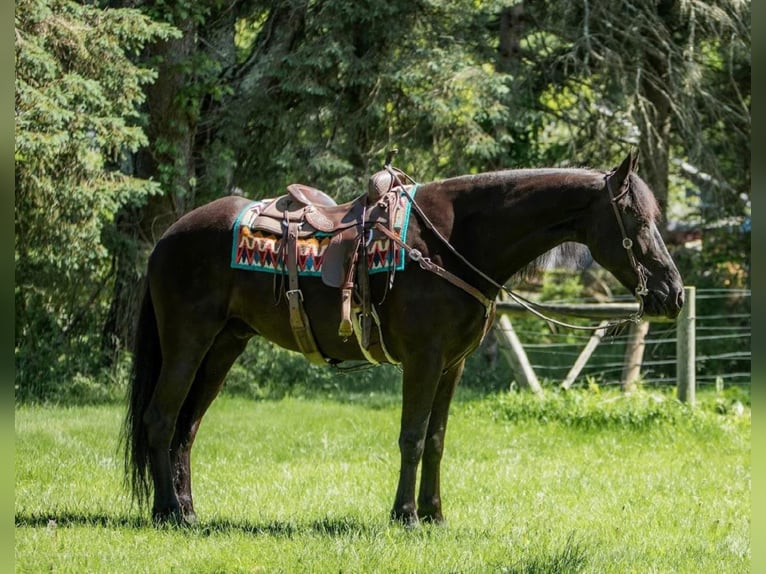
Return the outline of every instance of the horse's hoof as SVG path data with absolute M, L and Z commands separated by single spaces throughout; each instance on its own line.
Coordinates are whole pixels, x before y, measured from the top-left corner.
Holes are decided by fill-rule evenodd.
M 193 507 L 193 502 L 190 496 L 179 496 L 179 500 L 180 510 L 187 524 L 195 524 L 199 521 Z
M 199 521 L 197 516 L 195 512 L 193 511 L 189 511 L 191 512 L 186 512 L 184 515 L 184 521 L 189 525 L 194 525 L 198 523 Z
M 179 508 L 167 508 L 169 509 L 154 510 L 152 516 L 154 526 L 187 526 L 190 524 Z
M 391 520 L 400 524 L 406 528 L 415 528 L 419 526 L 419 521 L 418 516 L 416 512 L 406 511 L 402 511 L 392 510 L 391 515 Z
M 426 523 L 444 526 L 446 522 L 441 512 L 419 512 L 418 514 L 421 522 Z

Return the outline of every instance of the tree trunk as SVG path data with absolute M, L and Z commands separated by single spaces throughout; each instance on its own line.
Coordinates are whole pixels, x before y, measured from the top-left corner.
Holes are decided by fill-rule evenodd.
M 667 221 L 668 186 L 669 180 L 669 147 L 673 120 L 670 93 L 672 89 L 670 55 L 658 47 L 650 44 L 645 48 L 644 65 L 641 71 L 638 96 L 639 100 L 637 120 L 641 135 L 639 144 L 641 175 L 654 192 L 660 205 L 663 221 Z M 684 36 L 688 35 L 688 23 L 681 13 L 678 0 L 659 0 L 656 4 L 658 20 L 665 29 L 664 36 L 678 45 L 685 45 Z M 660 230 L 664 237 L 668 229 L 664 227 Z
M 110 306 L 102 331 L 101 348 L 106 364 L 114 364 L 122 350 L 126 348 L 131 349 L 134 345 L 134 325 L 139 309 L 142 282 L 143 278 L 139 270 L 146 260 L 141 248 L 147 244 L 138 239 L 136 231 L 140 226 L 140 209 L 125 207 L 117 214 L 115 223 L 118 238 L 117 245 L 114 249 L 114 268 L 113 289 Z
M 662 87 L 666 82 L 668 72 L 667 61 L 650 56 L 647 60 L 647 67 L 641 77 L 639 100 L 640 104 L 637 121 L 641 134 L 639 144 L 639 165 L 640 175 L 653 191 L 658 201 L 663 217 L 663 221 L 667 221 L 666 217 L 668 200 L 669 166 L 669 145 L 672 122 L 671 121 L 670 104 L 667 93 Z M 664 236 L 666 228 L 660 229 Z
M 195 50 L 196 25 L 189 18 L 178 24 L 183 33 L 182 37 L 159 42 L 149 47 L 145 56 L 149 60 L 159 60 L 157 81 L 146 88 L 145 110 L 147 118 L 146 134 L 150 145 L 134 154 L 131 172 L 137 177 L 162 182 L 163 194 L 150 196 L 143 207 L 126 206 L 117 214 L 115 222 L 117 238 L 114 242 L 115 274 L 113 293 L 107 319 L 102 330 L 102 349 L 107 360 L 115 360 L 121 349 L 132 348 L 136 318 L 138 313 L 142 281 L 141 269 L 145 268 L 147 251 L 169 226 L 194 203 L 194 180 L 193 145 L 196 128 L 197 110 L 189 108 L 195 104 L 192 99 L 183 97 L 191 82 L 188 63 Z
M 230 122 L 233 95 L 213 95 L 213 90 L 228 83 L 226 71 L 231 70 L 236 66 L 235 30 L 238 15 L 236 9 L 225 9 L 222 13 L 210 18 L 200 27 L 199 35 L 206 40 L 197 46 L 201 56 L 215 62 L 215 66 L 225 72 L 215 78 L 206 78 L 210 85 L 200 101 L 199 121 L 194 140 L 195 169 L 197 185 L 195 206 L 230 193 L 234 184 L 236 163 L 232 158 L 235 152 L 237 141 L 242 139 L 243 127 L 241 122 Z M 217 94 L 226 94 L 222 88 Z
M 245 123 L 248 95 L 265 92 L 277 80 L 260 75 L 258 65 L 259 59 L 268 54 L 277 58 L 286 53 L 303 27 L 305 7 L 280 7 L 273 10 L 263 28 L 262 37 L 255 42 L 251 56 L 237 67 L 234 38 L 238 6 L 226 5 L 198 25 L 191 16 L 175 24 L 183 32 L 180 38 L 156 43 L 147 50 L 146 59 L 159 61 L 157 80 L 146 89 L 147 136 L 150 145 L 135 154 L 131 172 L 138 177 L 162 182 L 163 194 L 150 197 L 144 206 L 123 208 L 118 215 L 116 223 L 119 238 L 115 243 L 115 282 L 108 318 L 102 331 L 102 347 L 113 358 L 121 348 L 132 348 L 144 271 L 149 252 L 161 235 L 175 220 L 198 204 L 229 193 L 236 176 L 236 158 L 238 146 L 252 145 L 252 137 L 243 143 L 242 134 Z M 193 59 L 202 56 L 212 59 L 222 71 L 220 77 L 200 77 L 191 64 Z M 218 81 L 231 87 L 232 95 L 219 101 L 210 94 Z M 197 36 L 206 40 L 198 43 Z
M 499 24 L 499 40 L 498 53 L 496 67 L 497 71 L 507 73 L 514 72 L 520 63 L 522 55 L 521 43 L 525 30 L 525 24 L 524 3 L 520 3 L 512 6 L 505 7 L 501 10 Z

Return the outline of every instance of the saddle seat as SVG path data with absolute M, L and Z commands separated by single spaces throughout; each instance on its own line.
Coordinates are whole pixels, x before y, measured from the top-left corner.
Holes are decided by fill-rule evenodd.
M 295 183 L 287 186 L 288 193 L 296 203 L 307 205 L 312 205 L 326 207 L 336 206 L 337 202 L 326 193 L 318 189 L 299 183 Z
M 331 197 L 320 190 L 299 184 L 290 184 L 288 188 L 288 193 L 273 200 L 263 208 L 252 226 L 253 230 L 259 229 L 278 235 L 282 235 L 291 222 L 299 223 L 297 231 L 299 238 L 309 237 L 317 233 L 334 234 L 363 224 L 370 219 L 380 218 L 380 210 L 376 209 L 377 205 L 368 206 L 367 196 L 363 195 L 347 203 L 337 204 Z
M 266 204 L 250 224 L 250 231 L 262 231 L 281 238 L 279 243 L 288 273 L 289 288 L 286 292 L 290 311 L 290 322 L 299 348 L 313 362 L 324 363 L 325 359 L 319 351 L 308 323 L 308 319 L 303 308 L 303 295 L 299 288 L 297 264 L 298 254 L 298 240 L 316 236 L 331 237 L 322 259 L 321 278 L 324 284 L 341 290 L 341 316 L 338 335 L 345 338 L 354 332 L 351 316 L 351 306 L 353 293 L 356 287 L 358 306 L 369 319 L 370 307 L 366 246 L 375 225 L 380 223 L 391 230 L 399 204 L 400 182 L 385 181 L 386 186 L 379 185 L 381 177 L 372 176 L 368 192 L 347 203 L 338 204 L 325 192 L 297 182 L 287 186 L 287 193 Z M 365 326 L 365 339 L 369 339 L 369 321 L 361 321 Z

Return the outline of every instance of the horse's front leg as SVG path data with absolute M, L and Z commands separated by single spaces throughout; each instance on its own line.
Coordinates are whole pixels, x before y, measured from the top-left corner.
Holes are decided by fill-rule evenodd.
M 432 407 L 427 431 L 422 459 L 421 479 L 418 500 L 418 516 L 422 521 L 443 522 L 440 488 L 440 465 L 443 453 L 445 435 L 450 405 L 454 392 L 463 372 L 464 364 L 464 359 L 442 375 L 437 388 Z
M 417 469 L 425 449 L 425 440 L 435 393 L 441 376 L 442 361 L 421 359 L 404 365 L 403 380 L 403 396 L 399 446 L 401 458 L 399 480 L 395 500 L 391 514 L 392 518 L 406 524 L 415 524 L 418 520 L 415 496 Z

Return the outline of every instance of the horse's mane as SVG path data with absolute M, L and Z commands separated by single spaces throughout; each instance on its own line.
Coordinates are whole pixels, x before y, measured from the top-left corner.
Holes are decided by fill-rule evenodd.
M 603 177 L 604 173 L 599 171 L 587 168 L 517 168 L 513 169 L 509 169 L 472 174 L 460 175 L 441 180 L 436 182 L 448 187 L 452 185 L 456 187 L 464 187 L 467 185 L 476 184 L 487 185 L 495 183 L 500 184 L 507 182 L 517 181 L 536 176 L 564 176 L 568 175 L 577 177 L 590 176 Z
M 495 181 L 499 183 L 521 179 L 533 176 L 557 175 L 564 176 L 568 175 L 577 177 L 594 178 L 602 180 L 608 173 L 601 170 L 583 167 L 584 168 L 528 168 L 505 170 L 458 176 L 444 180 L 442 184 L 451 184 L 463 185 L 469 182 L 479 181 L 485 184 Z M 631 187 L 631 193 L 626 196 L 629 200 L 629 207 L 635 212 L 637 216 L 646 221 L 658 223 L 661 218 L 661 210 L 656 198 L 647 184 L 637 175 L 633 173 L 630 175 Z

